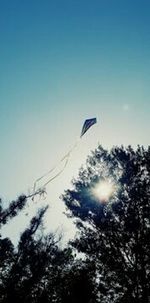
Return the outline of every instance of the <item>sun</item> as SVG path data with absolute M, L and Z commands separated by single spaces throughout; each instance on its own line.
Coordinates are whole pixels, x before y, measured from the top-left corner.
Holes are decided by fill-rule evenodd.
M 94 195 L 101 201 L 103 202 L 107 202 L 113 194 L 115 189 L 114 190 L 114 186 L 111 182 L 107 181 L 101 181 L 97 184 L 96 185 L 93 190 Z

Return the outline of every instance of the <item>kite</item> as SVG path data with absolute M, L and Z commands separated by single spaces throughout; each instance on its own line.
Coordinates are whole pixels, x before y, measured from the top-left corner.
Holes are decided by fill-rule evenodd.
M 86 133 L 89 128 L 97 122 L 97 119 L 96 118 L 92 118 L 90 119 L 86 119 L 83 125 L 81 133 L 80 138 Z
M 90 127 L 96 123 L 97 123 L 97 119 L 96 118 L 92 118 L 90 119 L 86 119 L 84 123 L 82 128 L 80 137 L 77 141 L 65 156 L 52 168 L 43 175 L 37 179 L 36 180 L 34 183 L 33 191 L 33 195 L 37 193 L 40 189 L 41 191 L 41 187 L 38 187 L 37 191 L 36 188 L 36 187 L 39 182 L 48 176 L 50 176 L 47 181 L 43 183 L 42 188 L 44 188 L 52 181 L 60 175 L 64 170 L 67 165 L 67 164 L 69 160 L 70 155 L 73 150 L 77 145 L 79 141 L 82 137 L 88 130 Z M 64 163 L 63 167 L 53 176 L 51 175 L 57 168 L 61 163 Z

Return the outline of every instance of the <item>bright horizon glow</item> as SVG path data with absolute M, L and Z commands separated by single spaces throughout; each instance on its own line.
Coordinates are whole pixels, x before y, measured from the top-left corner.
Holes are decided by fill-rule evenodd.
M 93 190 L 94 195 L 102 202 L 108 202 L 108 201 L 111 197 L 113 194 L 115 190 L 115 189 L 114 185 L 110 182 L 108 181 L 100 181 L 95 187 Z

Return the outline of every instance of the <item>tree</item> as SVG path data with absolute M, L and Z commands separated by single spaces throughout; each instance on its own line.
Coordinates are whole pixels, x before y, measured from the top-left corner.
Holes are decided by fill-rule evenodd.
M 39 210 L 36 216 L 31 219 L 30 226 L 22 233 L 17 247 L 15 249 L 9 238 L 0 239 L 0 303 L 20 302 L 25 303 L 65 303 L 86 302 L 95 303 L 94 298 L 92 294 L 93 286 L 91 282 L 91 278 L 88 274 L 89 268 L 92 266 L 86 262 L 74 259 L 72 249 L 68 247 L 61 249 L 59 244 L 60 238 L 53 234 L 44 235 L 42 225 L 43 217 L 48 207 Z M 21 210 L 20 199 L 22 207 L 27 199 L 20 197 L 17 201 L 13 201 L 7 209 L 3 210 L 1 206 L 1 223 L 8 224 L 8 219 L 10 219 L 17 215 L 18 211 Z M 13 210 L 15 206 L 15 213 Z
M 6 224 L 8 221 L 9 220 L 16 216 L 17 216 L 18 213 L 25 207 L 27 200 L 28 197 L 26 195 L 22 195 L 18 197 L 18 199 L 11 202 L 8 207 L 4 209 L 2 204 L 2 200 L 0 198 L 0 229 L 1 227 L 1 226 Z
M 147 303 L 150 297 L 150 288 L 149 284 L 150 276 L 150 146 L 147 150 L 142 147 L 138 147 L 135 151 L 130 145 L 128 148 L 120 147 L 113 148 L 110 152 L 100 146 L 87 158 L 86 168 L 82 167 L 76 180 L 73 180 L 73 189 L 65 191 L 63 198 L 68 210 L 68 214 L 76 219 L 76 224 L 80 232 L 80 236 L 72 244 L 80 252 L 84 253 L 89 261 L 93 263 L 95 270 L 94 274 L 95 280 L 95 293 L 97 296 L 97 302 L 114 302 Z M 111 185 L 111 191 L 106 192 L 96 194 L 96 189 L 100 188 L 101 184 Z
M 9 238 L 0 238 L 0 303 L 21 302 L 26 302 L 30 303 L 39 302 L 60 302 L 60 299 L 58 298 L 59 286 L 62 282 L 60 277 L 62 276 L 61 272 L 65 269 L 64 268 L 72 257 L 71 251 L 67 249 L 62 250 L 59 246 L 60 237 L 54 236 L 52 233 L 47 235 L 43 235 L 42 223 L 43 217 L 48 207 L 46 207 L 39 210 L 36 216 L 31 219 L 30 226 L 22 233 L 17 247 L 15 249 Z M 7 209 L 4 210 L 1 203 L 0 216 L 0 220 L 1 224 L 8 224 L 8 220 L 16 216 L 25 206 L 28 197 L 22 196 L 15 201 L 11 202 Z M 57 286 L 56 280 L 59 282 Z

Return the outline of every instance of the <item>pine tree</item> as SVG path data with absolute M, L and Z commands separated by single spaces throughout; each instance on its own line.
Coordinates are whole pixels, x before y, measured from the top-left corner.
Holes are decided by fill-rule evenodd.
M 86 168 L 81 168 L 77 180 L 73 180 L 73 189 L 65 191 L 63 198 L 68 210 L 68 214 L 76 219 L 77 226 L 80 231 L 80 236 L 72 244 L 80 252 L 84 253 L 91 262 L 94 262 L 96 283 L 95 286 L 95 292 L 97 295 L 97 302 L 106 303 L 106 302 L 147 303 L 150 297 L 150 288 L 149 284 L 150 278 L 150 147 L 146 150 L 142 147 L 138 147 L 136 151 L 130 147 L 113 148 L 109 153 L 100 146 L 87 159 Z M 100 195 L 95 195 L 94 188 L 105 182 L 113 186 L 113 190 L 108 199 L 106 199 Z

